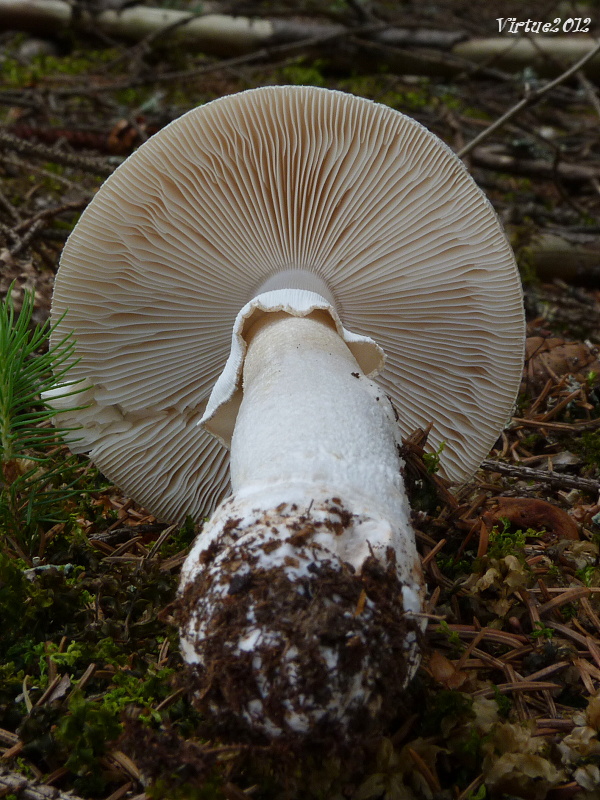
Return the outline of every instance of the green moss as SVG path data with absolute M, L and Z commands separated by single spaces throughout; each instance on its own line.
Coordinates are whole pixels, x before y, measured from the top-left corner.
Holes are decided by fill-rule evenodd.
M 471 793 L 467 796 L 466 800 L 484 800 L 488 796 L 486 787 L 482 783 L 477 790 Z
M 443 721 L 447 719 L 455 723 L 470 720 L 474 717 L 473 710 L 473 699 L 466 694 L 453 690 L 441 690 L 431 697 L 429 704 L 422 718 L 421 733 L 426 736 L 438 734 Z
M 440 632 L 446 636 L 448 642 L 456 653 L 460 653 L 464 650 L 464 646 L 457 632 L 451 630 L 448 624 L 445 620 L 441 620 L 439 625 Z
M 307 85 L 321 87 L 325 87 L 328 83 L 321 72 L 324 62 L 318 60 L 310 62 L 301 57 L 296 63 L 283 67 L 280 72 L 282 81 L 294 85 Z
M 586 587 L 596 587 L 600 585 L 600 569 L 594 565 L 588 565 L 580 569 L 576 570 L 576 575 Z
M 530 634 L 531 638 L 538 639 L 549 639 L 553 638 L 554 634 L 554 629 L 550 628 L 546 626 L 540 621 L 536 621 L 534 624 L 534 628 Z
M 81 773 L 95 764 L 97 758 L 105 752 L 108 743 L 116 738 L 121 733 L 122 727 L 112 710 L 103 703 L 98 703 L 86 699 L 81 691 L 76 689 L 68 705 L 69 713 L 61 719 L 55 732 L 56 740 L 70 752 L 65 765 L 77 773 Z
M 132 88 L 123 89 L 115 93 L 116 101 L 120 104 L 126 106 L 134 106 L 132 107 L 140 106 L 147 100 L 149 92 L 148 89 L 131 87 Z
M 453 555 L 448 555 L 446 556 L 439 556 L 436 560 L 438 566 L 444 575 L 452 580 L 456 580 L 460 575 L 467 575 L 471 572 L 472 564 L 472 559 L 464 558 L 458 559 Z
M 349 79 L 345 79 L 340 82 L 340 88 L 349 92 L 372 99 L 405 113 L 409 113 L 422 110 L 428 107 L 432 101 L 432 92 L 429 78 L 423 78 L 410 85 L 399 83 L 397 76 L 371 75 L 356 75 Z
M 85 610 L 86 595 L 82 596 L 83 583 L 68 585 L 65 570 L 57 566 L 44 570 L 31 579 L 26 576 L 21 563 L 0 552 L 0 618 L 4 621 L 0 629 L 0 657 L 12 661 L 17 669 L 23 669 L 39 661 L 39 654 L 34 647 L 36 643 L 50 638 L 55 634 L 65 635 L 73 623 L 77 625 L 77 619 Z
M 530 434 L 525 436 L 521 440 L 522 446 L 528 449 L 534 449 L 538 444 L 543 444 L 546 440 L 538 433 L 534 432 Z
M 182 728 L 190 733 L 197 728 L 196 717 L 182 698 L 160 713 L 155 708 L 174 691 L 172 681 L 178 661 L 176 633 L 159 620 L 159 611 L 174 597 L 176 580 L 150 566 L 142 568 L 134 563 L 107 567 L 96 565 L 93 579 L 82 569 L 67 570 L 54 566 L 26 575 L 24 565 L 0 553 L 0 664 L 0 728 L 19 731 L 27 758 L 50 769 L 62 763 L 76 775 L 78 788 L 86 796 L 106 792 L 109 783 L 100 761 L 112 741 L 121 734 L 125 716 L 131 708 L 144 725 L 181 720 Z M 48 685 L 50 664 L 55 674 L 69 677 L 71 687 L 66 696 L 40 706 L 35 705 Z M 157 664 L 167 632 L 173 657 L 170 665 Z M 97 669 L 82 689 L 76 686 L 92 662 Z M 29 712 L 22 698 L 24 684 L 35 707 Z M 78 552 L 87 561 L 95 555 L 90 547 Z
M 117 55 L 117 50 L 111 48 L 103 50 L 96 50 L 76 51 L 68 55 L 62 56 L 41 55 L 37 56 L 28 64 L 22 64 L 18 59 L 9 57 L 4 60 L 2 65 L 3 75 L 3 84 L 5 88 L 20 88 L 34 86 L 40 83 L 47 84 L 53 76 L 74 76 L 85 75 L 113 61 Z
M 530 528 L 524 531 L 520 529 L 514 530 L 509 520 L 504 518 L 500 518 L 501 526 L 494 526 L 489 535 L 489 542 L 487 556 L 494 559 L 501 559 L 508 555 L 516 555 L 522 558 L 524 557 L 523 549 L 528 538 L 539 538 L 542 533 Z
M 587 465 L 595 468 L 595 470 L 600 470 L 600 432 L 596 431 L 589 431 L 583 433 L 577 440 L 572 441 L 572 447 L 583 459 Z
M 494 694 L 493 698 L 497 705 L 500 715 L 507 719 L 513 707 L 513 703 L 509 696 L 506 695 L 501 692 L 495 684 L 493 687 Z
M 165 541 L 160 550 L 160 557 L 167 558 L 176 554 L 189 547 L 194 540 L 198 532 L 198 527 L 191 517 L 187 517 L 185 522 L 178 531 L 173 534 Z
M 515 253 L 518 267 L 521 278 L 524 285 L 527 286 L 538 282 L 538 278 L 535 267 L 533 251 L 531 247 L 523 246 Z M 511 198 L 506 198 L 509 203 Z

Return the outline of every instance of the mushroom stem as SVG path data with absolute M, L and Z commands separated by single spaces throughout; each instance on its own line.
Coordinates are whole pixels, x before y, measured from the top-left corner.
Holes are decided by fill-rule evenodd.
M 293 486 L 305 492 L 307 500 L 330 493 L 347 498 L 353 510 L 391 521 L 384 539 L 368 542 L 375 552 L 383 552 L 391 545 L 396 552 L 404 581 L 410 581 L 417 556 L 409 520 L 409 508 L 403 484 L 398 449 L 400 437 L 391 404 L 382 389 L 364 375 L 348 347 L 334 328 L 331 317 L 323 311 L 315 311 L 309 316 L 299 317 L 280 312 L 265 314 L 244 334 L 248 345 L 243 370 L 243 398 L 238 412 L 231 448 L 231 479 L 233 493 L 239 498 L 265 491 L 283 493 Z M 367 541 L 350 542 L 347 536 L 333 539 L 330 547 L 358 570 L 369 553 Z
M 253 317 L 243 334 L 247 347 L 243 370 L 243 396 L 237 415 L 231 449 L 232 496 L 219 507 L 199 537 L 183 569 L 180 608 L 183 653 L 189 663 L 196 665 L 198 694 L 216 715 L 270 736 L 312 734 L 321 726 L 346 732 L 367 727 L 394 711 L 394 702 L 416 669 L 422 581 L 398 454 L 399 433 L 391 405 L 381 388 L 364 375 L 328 313 L 318 310 L 305 317 L 277 311 Z

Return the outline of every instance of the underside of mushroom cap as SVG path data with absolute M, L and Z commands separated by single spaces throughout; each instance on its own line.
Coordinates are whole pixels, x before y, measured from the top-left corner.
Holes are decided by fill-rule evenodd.
M 311 87 L 267 87 L 225 97 L 187 113 L 150 139 L 108 179 L 86 210 L 65 247 L 55 287 L 53 318 L 60 319 L 53 338 L 73 330 L 77 342 L 71 379 L 89 381 L 94 403 L 125 421 L 108 429 L 97 424 L 89 455 L 109 478 L 159 516 L 175 520 L 207 514 L 227 492 L 227 449 L 197 425 L 229 355 L 234 321 L 241 308 L 263 290 L 291 288 L 309 289 L 313 278 L 349 332 L 374 339 L 386 354 L 386 365 L 377 379 L 396 405 L 404 435 L 432 421 L 431 446 L 447 443 L 441 457 L 441 472 L 457 482 L 466 478 L 486 455 L 510 413 L 521 375 L 524 335 L 521 288 L 513 256 L 492 208 L 457 157 L 419 123 L 387 107 L 343 93 Z

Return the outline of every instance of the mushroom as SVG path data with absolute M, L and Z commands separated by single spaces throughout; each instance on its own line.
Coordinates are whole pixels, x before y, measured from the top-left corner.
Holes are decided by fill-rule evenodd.
M 486 455 L 509 416 L 520 381 L 524 342 L 522 295 L 514 258 L 492 207 L 452 151 L 419 123 L 385 106 L 336 91 L 276 85 L 225 97 L 188 112 L 149 140 L 108 179 L 89 206 L 65 246 L 54 294 L 55 340 L 73 330 L 77 342 L 70 377 L 85 389 L 73 410 L 68 398 L 58 400 L 68 423 L 82 426 L 70 435 L 74 452 L 88 452 L 103 473 L 159 517 L 179 522 L 215 511 L 197 538 L 182 570 L 178 616 L 183 656 L 193 672 L 198 701 L 223 723 L 271 737 L 360 732 L 396 713 L 398 700 L 418 665 L 424 589 L 402 476 L 401 437 L 432 422 L 431 447 L 446 444 L 439 463 L 442 475 L 463 482 Z

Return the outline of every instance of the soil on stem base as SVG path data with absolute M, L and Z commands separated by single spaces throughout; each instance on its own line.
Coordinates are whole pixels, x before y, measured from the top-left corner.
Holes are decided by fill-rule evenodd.
M 341 536 L 354 517 L 333 499 L 327 506 L 301 513 L 295 504 L 260 513 L 250 524 L 232 516 L 223 524 L 220 534 L 201 552 L 199 569 L 180 595 L 176 614 L 184 645 L 196 663 L 189 668 L 195 704 L 238 740 L 242 729 L 261 740 L 294 741 L 309 738 L 361 737 L 381 730 L 382 726 L 397 714 L 405 686 L 413 670 L 419 627 L 410 615 L 405 614 L 395 555 L 391 547 L 383 554 L 368 556 L 358 571 L 326 548 L 327 536 Z

